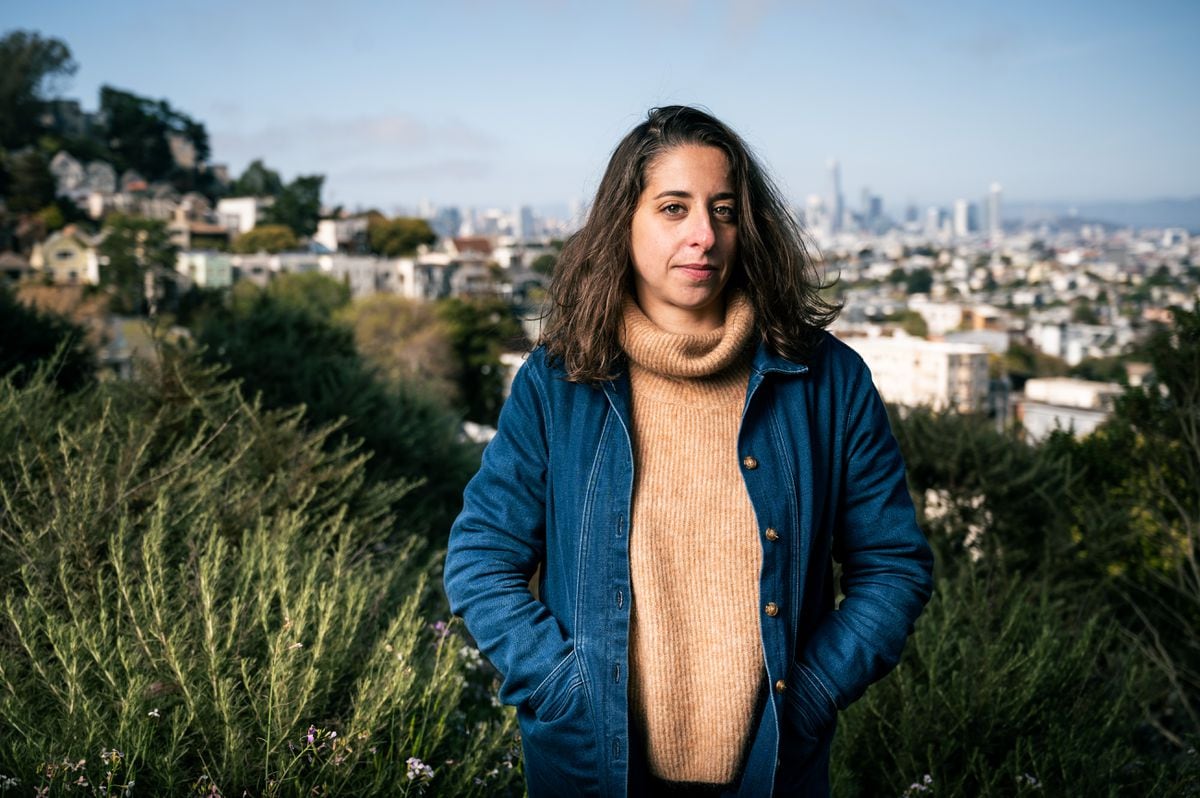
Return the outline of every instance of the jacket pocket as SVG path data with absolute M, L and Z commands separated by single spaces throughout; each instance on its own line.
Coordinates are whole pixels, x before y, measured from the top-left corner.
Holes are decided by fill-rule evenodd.
M 812 671 L 800 663 L 794 663 L 789 674 L 788 685 L 785 695 L 786 710 L 785 715 L 793 730 L 803 739 L 813 741 L 820 740 L 831 735 L 836 716 L 837 708 L 832 698 Z
M 530 696 L 526 704 L 518 709 L 518 718 L 521 730 L 526 784 L 530 798 L 602 795 L 603 770 L 595 718 L 577 655 L 574 651 L 555 667 Z
M 571 651 L 543 680 L 529 697 L 528 704 L 536 719 L 544 723 L 550 723 L 562 716 L 570 705 L 572 694 L 583 686 L 583 679 L 579 669 L 575 652 Z
M 790 670 L 783 705 L 782 727 L 780 733 L 779 765 L 776 776 L 776 794 L 780 796 L 829 796 L 829 754 L 836 723 L 837 708 L 827 691 L 808 668 L 795 662 Z

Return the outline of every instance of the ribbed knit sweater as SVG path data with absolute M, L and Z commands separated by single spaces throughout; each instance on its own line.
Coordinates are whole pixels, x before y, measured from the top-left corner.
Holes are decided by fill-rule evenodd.
M 739 468 L 737 437 L 749 374 L 754 326 L 752 306 L 736 293 L 729 299 L 724 326 L 704 335 L 669 334 L 647 318 L 632 298 L 625 299 L 622 345 L 628 357 L 631 384 L 635 472 L 630 549 L 633 600 L 630 657 L 631 720 L 644 739 L 650 773 L 663 780 L 721 785 L 735 780 L 749 739 L 764 668 L 759 622 L 758 585 L 762 556 L 754 513 Z

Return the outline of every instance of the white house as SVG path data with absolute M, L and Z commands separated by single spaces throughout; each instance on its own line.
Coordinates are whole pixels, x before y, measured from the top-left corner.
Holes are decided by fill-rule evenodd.
M 975 344 L 936 342 L 901 334 L 889 337 L 881 336 L 847 337 L 842 340 L 862 356 L 870 370 L 876 387 L 885 401 L 906 406 L 927 406 L 936 410 L 953 409 L 962 412 L 981 412 L 986 410 L 989 380 L 986 348 Z
M 232 285 L 232 257 L 226 253 L 199 251 L 180 251 L 177 257 L 176 271 L 185 276 L 195 285 L 207 288 L 222 288 Z
M 233 229 L 239 234 L 246 232 L 254 228 L 262 219 L 266 210 L 274 203 L 274 197 L 231 197 L 218 200 L 216 211 L 217 216 L 226 227 Z
M 1099 382 L 1063 377 L 1029 379 L 1025 385 L 1025 396 L 1019 411 L 1027 435 L 1034 440 L 1043 439 L 1056 429 L 1066 430 L 1078 437 L 1087 436 L 1111 414 L 1114 398 L 1120 395 L 1122 387 L 1115 383 Z

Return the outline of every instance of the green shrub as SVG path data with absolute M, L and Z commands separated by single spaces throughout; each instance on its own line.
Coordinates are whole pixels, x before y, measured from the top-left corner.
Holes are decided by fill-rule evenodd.
M 446 611 L 424 576 L 439 564 L 418 538 L 396 529 L 395 502 L 412 484 L 365 479 L 361 454 L 327 442 L 331 430 L 304 431 L 298 411 L 268 412 L 244 402 L 236 387 L 168 352 L 159 371 L 136 384 L 104 383 L 88 395 L 62 396 L 42 378 L 22 388 L 0 382 L 0 751 L 0 779 L 19 778 L 21 790 L 47 786 L 51 793 L 170 795 L 491 795 L 517 791 L 512 716 L 489 703 L 492 676 L 454 628 L 430 621 Z
M 1170 776 L 1163 764 L 1143 757 L 1135 744 L 1150 675 L 1100 613 L 1088 610 L 1086 598 L 1067 605 L 1029 588 L 1024 581 L 964 567 L 953 581 L 942 579 L 897 669 L 841 715 L 833 753 L 834 793 L 839 796 L 997 796 L 1020 795 L 1077 796 L 1178 794 L 1179 775 Z
M 342 430 L 329 438 L 330 444 L 343 444 L 343 437 L 362 442 L 362 452 L 370 455 L 365 471 L 373 480 L 422 479 L 422 485 L 405 496 L 401 504 L 408 528 L 442 544 L 461 505 L 462 488 L 478 466 L 479 449 L 458 440 L 457 419 L 443 406 L 422 393 L 381 379 L 356 351 L 352 331 L 284 298 L 259 291 L 228 312 L 207 317 L 197 336 L 205 358 L 226 367 L 228 377 L 241 380 L 245 396 L 258 396 L 268 408 L 290 408 L 303 404 L 309 425 L 342 424 Z
M 58 386 L 66 390 L 76 390 L 92 383 L 96 366 L 95 353 L 86 345 L 84 329 L 55 314 L 40 312 L 19 302 L 7 287 L 0 285 L 0 380 L 8 376 L 20 386 L 31 380 L 39 367 L 52 364 L 51 377 Z
M 945 575 L 981 559 L 1030 576 L 1058 571 L 1073 555 L 1074 544 L 1069 534 L 1070 516 L 1066 495 L 1073 477 L 1058 455 L 1020 440 L 1015 434 L 997 430 L 993 421 L 983 416 L 920 408 L 892 414 L 892 425 L 908 469 L 908 483 L 925 529 Z

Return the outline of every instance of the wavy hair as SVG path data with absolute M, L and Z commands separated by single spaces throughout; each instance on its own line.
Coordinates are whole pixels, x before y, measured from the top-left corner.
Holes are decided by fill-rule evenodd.
M 548 310 L 539 343 L 572 382 L 595 383 L 611 379 L 625 359 L 619 341 L 623 297 L 632 291 L 631 224 L 651 166 L 667 151 L 683 145 L 715 146 L 727 155 L 735 195 L 738 259 L 726 286 L 743 290 L 754 308 L 757 333 L 776 354 L 803 363 L 819 339 L 819 334 L 836 316 L 841 308 L 820 297 L 819 290 L 825 287 L 807 250 L 803 233 L 776 187 L 740 137 L 727 126 L 704 111 L 686 105 L 650 109 L 647 119 L 628 133 L 613 151 L 584 226 L 564 243 L 548 289 Z

